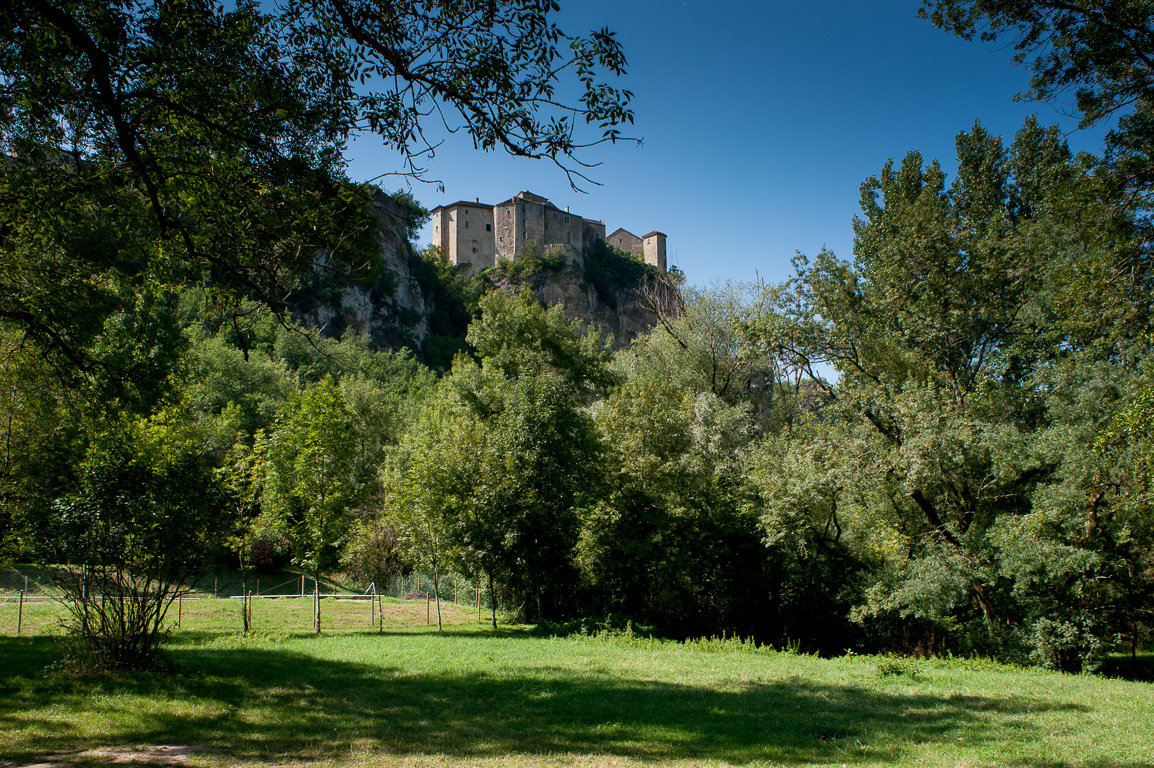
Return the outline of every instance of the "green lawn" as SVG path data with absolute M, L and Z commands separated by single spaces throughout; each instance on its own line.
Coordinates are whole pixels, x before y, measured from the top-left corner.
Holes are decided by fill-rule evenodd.
M 239 601 L 186 602 L 183 626 L 174 632 L 165 674 L 77 676 L 56 665 L 58 642 L 49 634 L 14 636 L 6 628 L 10 606 L 0 609 L 0 762 L 30 764 L 60 753 L 128 747 L 144 762 L 149 745 L 192 746 L 190 765 L 291 764 L 358 766 L 900 765 L 905 766 L 1154 766 L 1154 686 L 1146 683 L 1063 675 L 964 661 L 899 662 L 863 656 L 828 660 L 788 654 L 730 652 L 616 639 L 535 637 L 520 629 L 486 630 L 473 614 L 446 605 L 451 621 L 443 635 L 425 625 L 425 603 L 387 601 L 384 633 L 369 628 L 367 603 L 324 601 L 331 628 L 319 638 L 295 626 L 308 619 L 306 601 L 257 600 L 253 615 L 259 631 L 247 637 L 237 633 Z M 63 758 L 74 761 L 99 759 L 91 752 Z

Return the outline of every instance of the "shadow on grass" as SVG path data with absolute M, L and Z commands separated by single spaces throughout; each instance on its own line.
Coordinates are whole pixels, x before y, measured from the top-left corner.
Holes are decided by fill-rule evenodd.
M 1012 768 L 1150 768 L 1151 764 L 1147 762 L 1119 762 L 1096 760 L 1084 761 L 1075 759 L 1071 761 L 1041 761 L 1035 762 L 1019 761 L 1008 764 Z
M 1118 654 L 1108 658 L 1101 671 L 1102 675 L 1130 680 L 1148 682 L 1154 682 L 1154 653 L 1139 653 L 1135 656 Z
M 1084 708 L 1010 695 L 994 700 L 967 696 L 937 697 L 801 680 L 731 681 L 720 687 L 631 678 L 597 670 L 536 666 L 525 671 L 501 667 L 492 671 L 417 673 L 411 669 L 330 660 L 254 642 L 252 647 L 178 647 L 171 652 L 179 674 L 81 677 L 39 672 L 55 658 L 55 645 L 46 638 L 19 638 L 0 641 L 0 732 L 15 735 L 0 745 L 4 759 L 27 763 L 50 753 L 95 746 L 133 744 L 190 744 L 210 748 L 235 759 L 335 757 L 379 753 L 405 756 L 440 753 L 468 760 L 519 754 L 609 754 L 648 760 L 697 759 L 710 762 L 875 763 L 901 760 L 911 744 L 964 740 L 971 746 L 1004 739 L 1008 733 L 1030 732 L 1030 713 L 1057 710 L 1077 712 Z

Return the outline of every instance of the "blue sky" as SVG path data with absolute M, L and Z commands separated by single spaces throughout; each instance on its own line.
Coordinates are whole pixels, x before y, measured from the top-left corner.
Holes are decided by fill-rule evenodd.
M 852 219 L 859 210 L 860 184 L 892 157 L 898 160 L 914 149 L 952 169 L 955 135 L 978 121 L 1008 142 L 1027 116 L 1036 112 L 1044 123 L 1060 123 L 1075 150 L 1099 151 L 1103 131 L 1078 132 L 1076 121 L 1049 104 L 1013 101 L 1014 94 L 1026 88 L 1029 73 L 1011 65 L 1009 48 L 958 40 L 916 17 L 920 0 L 834 0 L 823 2 L 661 0 L 562 0 L 561 27 L 572 34 L 606 26 L 616 32 L 629 58 L 629 75 L 618 83 L 634 92 L 635 134 L 644 145 L 619 144 L 593 148 L 583 159 L 602 164 L 590 173 L 601 186 L 585 186 L 586 194 L 571 190 L 564 174 L 553 165 L 475 151 L 466 136 L 453 135 L 429 163 L 429 178 L 444 182 L 443 194 L 435 185 L 416 183 L 409 188 L 427 208 L 461 199 L 495 203 L 528 189 L 584 216 L 605 220 L 608 232 L 622 226 L 638 235 L 656 229 L 667 233 L 670 264 L 677 264 L 693 283 L 787 279 L 795 251 L 812 255 L 826 246 L 845 259 L 852 258 Z M 396 169 L 395 158 L 361 141 L 353 146 L 349 175 L 363 181 Z M 379 182 L 389 190 L 405 184 L 387 177 Z

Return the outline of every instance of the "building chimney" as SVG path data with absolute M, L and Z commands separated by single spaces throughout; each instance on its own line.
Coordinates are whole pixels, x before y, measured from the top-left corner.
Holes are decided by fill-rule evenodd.
M 565 206 L 565 212 L 568 213 L 570 212 L 570 208 L 569 206 Z
M 476 203 L 479 203 L 479 197 L 476 197 L 475 200 Z

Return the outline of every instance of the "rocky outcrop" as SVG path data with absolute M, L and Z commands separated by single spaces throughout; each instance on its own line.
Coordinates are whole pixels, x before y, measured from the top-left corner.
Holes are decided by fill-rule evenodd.
M 658 322 L 657 314 L 643 305 L 640 293 L 633 288 L 619 287 L 612 289 L 612 296 L 603 296 L 584 279 L 580 265 L 570 264 L 559 270 L 543 271 L 522 285 L 531 288 L 540 300 L 546 305 L 561 305 L 567 318 L 584 321 L 603 333 L 612 335 L 618 348 L 625 348 L 640 334 L 647 332 Z M 493 281 L 499 287 L 520 287 L 509 280 L 498 277 Z
M 447 297 L 436 289 L 436 270 L 422 261 L 410 242 L 419 207 L 380 193 L 374 200 L 374 213 L 378 222 L 379 259 L 371 276 L 361 279 L 329 272 L 324 263 L 318 263 L 312 283 L 294 296 L 294 313 L 306 324 L 320 328 L 326 336 L 339 336 L 349 329 L 368 337 L 376 349 L 399 349 L 405 347 L 421 349 L 430 333 L 430 317 L 436 308 L 433 296 Z M 615 284 L 609 273 L 585 274 L 584 270 L 594 268 L 591 264 L 565 259 L 562 266 L 546 262 L 534 273 L 526 274 L 525 268 L 510 271 L 499 266 L 477 277 L 498 288 L 530 288 L 546 305 L 561 305 L 567 318 L 582 320 L 599 331 L 612 336 L 619 349 L 627 346 L 640 334 L 646 332 L 658 322 L 656 314 L 645 307 L 637 290 Z
M 428 331 L 428 318 L 432 310 L 431 302 L 418 276 L 419 259 L 408 239 L 412 213 L 402 204 L 383 193 L 374 198 L 374 213 L 378 222 L 379 259 L 371 278 L 360 280 L 345 276 L 325 278 L 322 265 L 318 265 L 319 274 L 312 287 L 304 292 L 297 304 L 297 314 L 304 323 L 323 329 L 324 335 L 339 336 L 348 328 L 369 337 L 373 346 L 379 349 L 398 349 L 404 347 L 420 347 Z

